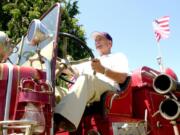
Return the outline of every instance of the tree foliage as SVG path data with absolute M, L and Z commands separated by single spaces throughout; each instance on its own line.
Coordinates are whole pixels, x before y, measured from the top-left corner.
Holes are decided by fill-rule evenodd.
M 74 0 L 67 0 L 69 1 L 61 0 L 2 0 L 0 4 L 0 30 L 1 30 L 5 31 L 12 40 L 15 43 L 19 42 L 21 36 L 25 34 L 31 21 L 36 18 L 40 18 L 40 16 L 44 13 L 52 6 L 57 2 L 61 2 L 61 24 L 60 28 L 61 32 L 66 32 L 74 35 L 81 39 L 83 41 L 85 41 L 85 33 L 83 29 L 82 25 L 80 25 L 76 16 L 80 13 L 78 9 L 78 1 Z M 68 47 L 68 52 L 75 58 L 83 58 L 88 56 L 87 52 L 81 51 L 77 48 L 76 44 L 78 44 L 74 41 L 69 41 L 71 45 L 69 46 Z M 59 47 L 59 51 L 58 55 L 61 56 L 62 51 L 60 49 L 62 45 L 61 38 L 60 39 Z
M 72 4 L 70 0 L 69 2 L 65 2 L 64 5 L 65 8 L 62 9 L 61 19 L 61 28 L 60 28 L 62 32 L 70 33 L 70 34 L 74 35 L 83 41 L 85 41 L 84 31 L 82 25 L 78 24 L 78 19 L 75 17 L 81 12 L 79 12 L 77 4 L 78 4 L 78 1 L 74 1 Z M 69 53 L 74 59 L 78 59 L 83 58 L 89 56 L 87 52 L 88 51 L 85 51 L 77 45 L 78 43 L 73 40 L 69 40 L 69 44 L 68 49 L 67 47 Z M 62 51 L 60 47 L 59 52 L 61 52 Z M 59 40 L 62 41 L 62 38 Z

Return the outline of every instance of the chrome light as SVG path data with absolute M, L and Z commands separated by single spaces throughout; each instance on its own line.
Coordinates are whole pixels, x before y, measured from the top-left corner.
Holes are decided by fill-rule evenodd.
M 2 46 L 6 46 L 8 43 L 9 39 L 7 35 L 8 34 L 6 34 L 2 31 L 0 31 L 0 45 Z
M 31 23 L 28 29 L 27 38 L 28 42 L 32 45 L 35 46 L 42 41 L 46 40 L 47 38 L 51 37 L 51 35 L 47 28 L 40 20 L 36 19 L 34 19 Z
M 8 39 L 8 35 L 2 31 L 0 31 L 0 61 L 1 63 L 5 62 L 8 57 L 9 53 L 10 54 L 12 50 L 11 41 L 9 37 Z

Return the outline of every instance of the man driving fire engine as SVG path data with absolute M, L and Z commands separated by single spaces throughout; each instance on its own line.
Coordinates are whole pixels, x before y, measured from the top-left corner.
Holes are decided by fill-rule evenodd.
M 100 100 L 100 97 L 105 91 L 110 90 L 114 91 L 119 90 L 120 90 L 119 84 L 122 84 L 126 79 L 128 75 L 128 61 L 125 55 L 121 53 L 118 53 L 112 54 L 111 51 L 113 40 L 111 36 L 108 33 L 104 32 L 93 32 L 92 37 L 95 41 L 95 46 L 100 56 L 99 57 L 94 59 L 89 62 L 86 62 L 77 66 L 76 68 L 78 71 L 79 76 L 78 77 L 75 83 L 67 94 L 67 95 L 62 98 L 60 103 L 56 105 L 55 111 L 55 115 L 54 119 L 55 123 L 55 130 L 59 130 L 60 128 L 68 131 L 72 131 L 76 130 L 80 122 L 82 116 L 84 112 L 85 108 L 88 103 L 92 103 Z M 97 72 L 94 76 L 93 71 Z

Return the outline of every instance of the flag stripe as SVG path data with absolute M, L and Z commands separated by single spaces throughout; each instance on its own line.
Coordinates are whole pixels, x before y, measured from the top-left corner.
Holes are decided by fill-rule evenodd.
M 159 20 L 157 21 L 159 24 L 164 23 L 168 23 L 169 19 L 168 20 L 164 20 L 160 21 Z
M 162 39 L 168 38 L 169 36 L 170 31 L 169 24 L 170 17 L 169 16 L 165 16 L 157 19 L 153 22 L 153 26 L 155 34 L 156 41 L 158 42 Z
M 161 23 L 165 21 L 167 21 L 171 18 L 169 16 L 166 16 L 162 17 L 158 19 L 156 20 Z
M 168 28 L 169 26 L 169 24 L 159 24 L 159 26 L 163 27 L 161 28 L 165 27 L 163 28 Z

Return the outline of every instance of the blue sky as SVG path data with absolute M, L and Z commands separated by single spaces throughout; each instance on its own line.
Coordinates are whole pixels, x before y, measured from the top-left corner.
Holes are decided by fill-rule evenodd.
M 170 30 L 171 32 L 168 39 L 162 39 L 160 42 L 160 46 L 163 58 L 163 63 L 165 67 L 170 67 L 175 71 L 180 81 L 180 0 L 108 0 L 110 1 L 102 0 L 79 0 L 78 5 L 81 13 L 78 15 L 79 23 L 83 25 L 86 33 L 87 41 L 89 47 L 95 50 L 94 43 L 90 36 L 93 31 L 105 31 L 111 34 L 113 38 L 113 45 L 112 52 L 121 52 L 125 53 L 128 58 L 130 70 L 132 71 L 142 66 L 148 66 L 157 70 L 160 70 L 156 60 L 158 54 L 158 49 L 153 30 L 152 25 L 152 21 L 157 18 L 164 16 L 170 16 Z M 95 56 L 97 54 L 94 52 Z

